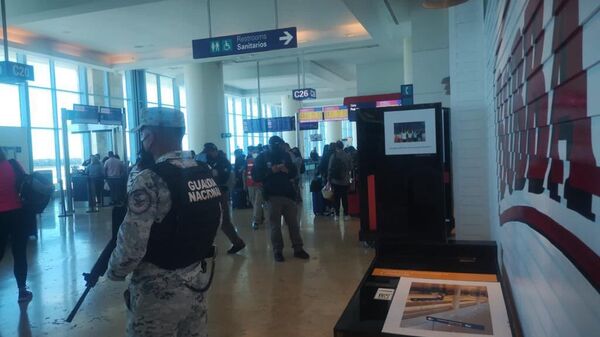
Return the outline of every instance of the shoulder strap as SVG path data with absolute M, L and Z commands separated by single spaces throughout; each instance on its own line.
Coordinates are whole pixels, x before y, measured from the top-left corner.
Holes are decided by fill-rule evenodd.
M 26 175 L 26 174 L 23 169 L 17 161 L 13 159 L 10 159 L 9 162 L 12 167 L 16 177 L 17 187 L 21 185 L 23 180 Z

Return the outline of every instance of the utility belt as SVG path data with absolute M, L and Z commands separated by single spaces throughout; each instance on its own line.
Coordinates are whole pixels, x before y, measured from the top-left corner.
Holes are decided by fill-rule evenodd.
M 212 283 L 214 275 L 214 271 L 216 263 L 217 247 L 213 245 L 209 251 L 209 252 L 205 258 L 201 259 L 200 264 L 201 262 L 201 267 L 202 273 L 206 273 L 207 271 L 208 264 L 206 260 L 210 258 L 210 272 L 209 279 L 207 283 L 204 287 L 198 288 L 191 286 L 186 284 L 185 286 L 191 290 L 195 292 L 203 292 L 207 291 L 210 287 Z
M 208 281 L 206 285 L 202 287 L 198 288 L 185 284 L 186 287 L 194 292 L 201 293 L 206 292 L 210 287 L 212 283 L 214 275 L 214 270 L 216 265 L 217 247 L 213 245 L 210 250 L 206 257 L 200 260 L 201 268 L 203 274 L 207 272 L 208 264 L 207 259 L 210 259 L 210 273 Z M 127 308 L 131 311 L 131 294 L 129 289 L 126 289 L 123 294 L 125 302 Z

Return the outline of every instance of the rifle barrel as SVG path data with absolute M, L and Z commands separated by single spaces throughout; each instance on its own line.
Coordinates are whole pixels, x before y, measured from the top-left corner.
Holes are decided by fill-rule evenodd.
M 86 287 L 85 291 L 84 292 L 81 296 L 73 309 L 65 321 L 70 323 L 72 322 L 80 307 L 85 299 L 91 288 L 92 287 Z

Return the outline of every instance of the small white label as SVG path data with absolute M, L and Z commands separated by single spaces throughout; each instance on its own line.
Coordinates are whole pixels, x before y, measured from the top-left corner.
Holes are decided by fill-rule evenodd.
M 378 300 L 391 301 L 394 293 L 394 289 L 384 288 L 378 288 L 378 289 L 374 297 L 375 300 Z

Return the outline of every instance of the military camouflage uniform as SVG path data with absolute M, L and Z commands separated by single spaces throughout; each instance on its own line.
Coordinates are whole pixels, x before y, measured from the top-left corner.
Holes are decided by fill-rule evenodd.
M 193 291 L 188 287 L 201 288 L 208 283 L 210 271 L 203 269 L 200 261 L 185 268 L 172 271 L 163 269 L 142 260 L 145 255 L 152 224 L 161 221 L 171 209 L 170 193 L 165 181 L 151 170 L 144 170 L 140 172 L 132 171 L 128 183 L 128 211 L 118 233 L 117 245 L 110 259 L 107 275 L 112 280 L 124 280 L 126 275 L 133 272 L 129 286 L 130 296 L 130 307 L 127 330 L 127 336 L 174 336 L 176 331 L 178 336 L 194 337 L 199 336 L 207 336 L 207 323 L 205 294 Z M 167 161 L 181 168 L 189 167 L 197 165 L 188 152 L 171 152 L 158 159 L 157 163 Z

